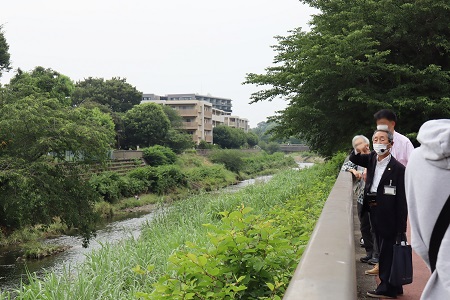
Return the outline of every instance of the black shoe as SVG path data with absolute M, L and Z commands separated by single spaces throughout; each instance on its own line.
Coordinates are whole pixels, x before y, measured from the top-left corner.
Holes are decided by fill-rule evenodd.
M 368 254 L 369 255 L 364 256 L 366 257 L 361 257 L 360 260 L 360 262 L 367 263 L 368 263 L 368 262 L 372 257 L 372 256 Z
M 388 295 L 383 292 L 378 292 L 380 291 L 372 290 L 374 291 L 369 291 L 367 292 L 367 296 L 375 298 L 395 299 L 398 298 L 394 295 Z
M 368 264 L 373 265 L 377 265 L 375 264 L 379 263 L 379 259 L 377 258 L 373 258 L 375 257 L 372 258 L 368 260 Z

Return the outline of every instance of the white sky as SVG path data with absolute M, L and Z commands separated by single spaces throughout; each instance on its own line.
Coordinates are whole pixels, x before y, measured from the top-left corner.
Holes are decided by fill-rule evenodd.
M 276 43 L 274 35 L 287 35 L 287 31 L 299 27 L 307 29 L 311 14 L 317 12 L 296 0 L 230 0 L 226 1 L 204 0 L 131 0 L 127 1 L 111 0 L 84 0 L 72 1 L 50 0 L 18 0 L 1 3 L 0 20 L 9 46 L 13 68 L 28 71 L 37 66 L 53 69 L 77 81 L 90 76 L 108 78 L 122 76 L 140 91 L 162 95 L 172 93 L 198 93 L 233 99 L 233 114 L 249 119 L 251 128 L 286 106 L 283 100 L 248 104 L 251 93 L 257 91 L 257 87 L 252 85 L 241 85 L 247 73 L 262 73 L 272 62 L 275 52 L 269 47 Z M 1 82 L 6 84 L 15 73 L 4 73 Z

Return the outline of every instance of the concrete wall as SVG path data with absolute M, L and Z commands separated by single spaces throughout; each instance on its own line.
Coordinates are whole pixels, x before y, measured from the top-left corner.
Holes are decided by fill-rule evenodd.
M 130 159 L 141 158 L 143 157 L 143 151 L 139 150 L 115 150 L 112 152 L 111 159 L 116 160 Z
M 309 147 L 307 145 L 301 144 L 289 144 L 291 145 L 285 144 L 281 144 L 280 146 L 280 150 L 286 152 L 296 152 L 309 151 Z
M 354 300 L 357 296 L 355 269 L 355 252 L 353 220 L 353 197 L 351 172 L 340 172 L 335 184 L 328 198 L 305 251 L 283 298 L 285 300 L 291 300 L 306 299 L 310 300 L 337 299 Z
M 210 154 L 210 153 L 215 150 L 205 149 L 197 149 L 196 151 L 198 155 L 206 156 Z M 262 151 L 258 149 L 240 149 L 239 151 L 245 152 L 248 153 L 256 153 Z

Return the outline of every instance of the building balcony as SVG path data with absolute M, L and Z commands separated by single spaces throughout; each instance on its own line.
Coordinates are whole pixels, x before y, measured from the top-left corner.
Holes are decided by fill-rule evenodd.
M 187 109 L 189 110 L 181 109 L 177 109 L 177 113 L 178 112 L 180 116 L 186 116 L 197 117 L 199 112 L 195 109 Z
M 193 129 L 197 130 L 199 125 L 198 122 L 182 122 L 183 124 L 183 128 L 186 129 Z
M 204 124 L 204 130 L 212 130 L 213 126 L 212 124 L 208 123 L 206 124 Z
M 209 135 L 205 136 L 205 141 L 209 143 L 212 143 L 213 141 L 213 136 L 212 135 Z

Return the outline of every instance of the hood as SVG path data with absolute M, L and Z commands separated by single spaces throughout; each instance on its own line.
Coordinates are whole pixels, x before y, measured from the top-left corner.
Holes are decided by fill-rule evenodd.
M 428 160 L 432 164 L 437 167 L 444 169 L 450 169 L 450 119 L 441 119 L 439 120 L 431 120 L 424 123 L 421 127 L 417 135 L 417 139 L 421 144 L 422 151 L 424 158 Z

